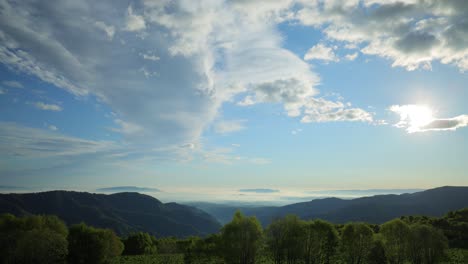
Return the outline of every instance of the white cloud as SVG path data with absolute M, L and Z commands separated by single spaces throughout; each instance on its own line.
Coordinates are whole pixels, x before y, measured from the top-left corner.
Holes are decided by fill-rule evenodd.
M 431 62 L 438 61 L 444 64 L 453 64 L 463 71 L 468 70 L 468 23 L 465 16 L 468 11 L 468 2 L 454 0 L 440 1 L 436 0 L 418 1 L 389 1 L 385 0 L 365 1 L 358 1 L 332 0 L 334 1 L 316 2 L 302 1 L 294 17 L 301 23 L 323 29 L 327 39 L 340 42 L 346 48 L 352 47 L 359 48 L 362 53 L 368 55 L 374 55 L 391 60 L 393 67 L 403 67 L 410 71 L 420 68 L 431 69 Z
M 302 132 L 302 129 L 295 129 L 291 131 L 292 136 L 293 135 L 296 135 L 301 132 Z
M 126 122 L 120 119 L 115 119 L 114 122 L 116 124 L 120 127 L 116 128 L 111 128 L 111 130 L 115 132 L 119 132 L 123 134 L 129 135 L 133 135 L 144 132 L 143 131 L 143 128 L 140 126 L 136 124 L 130 122 Z
M 104 22 L 100 21 L 96 21 L 95 24 L 96 27 L 101 30 L 105 32 L 108 38 L 111 40 L 113 39 L 115 33 L 115 29 L 114 26 L 110 26 L 105 24 Z
M 7 92 L 7 90 L 3 88 L 0 88 L 0 95 L 8 93 Z
M 24 87 L 20 82 L 16 81 L 3 81 L 2 84 L 9 87 L 14 88 L 24 88 Z
M 132 5 L 127 8 L 126 23 L 124 30 L 129 31 L 140 31 L 145 29 L 146 28 L 146 24 L 144 19 L 143 16 L 134 14 Z
M 349 104 L 346 104 L 340 101 L 332 101 L 321 98 L 316 98 L 317 90 L 312 88 L 312 84 L 306 80 L 294 79 L 278 80 L 273 82 L 263 83 L 252 88 L 254 94 L 246 97 L 238 104 L 242 106 L 265 102 L 276 103 L 283 103 L 287 115 L 293 117 L 298 117 L 302 116 L 301 122 L 305 123 L 316 122 L 345 121 L 357 121 L 372 122 L 374 118 L 372 114 L 360 108 L 351 108 Z
M 309 107 L 308 101 L 318 95 L 319 78 L 301 58 L 283 47 L 283 39 L 275 24 L 290 19 L 292 1 L 264 1 L 261 6 L 249 1 L 145 1 L 129 5 L 127 1 L 102 1 L 98 7 L 93 1 L 86 0 L 78 2 L 69 0 L 38 5 L 31 1 L 24 1 L 13 4 L 4 1 L 0 2 L 0 22 L 2 32 L 0 39 L 4 44 L 0 48 L 0 62 L 10 68 L 36 77 L 78 96 L 93 95 L 119 115 L 115 131 L 123 134 L 126 141 L 148 149 L 165 146 L 179 146 L 185 142 L 196 142 L 205 130 L 213 125 L 224 102 L 243 96 L 242 104 L 281 103 L 288 115 L 301 117 Z M 117 37 L 115 28 L 113 35 L 110 25 L 139 33 L 118 35 L 120 41 L 108 41 L 110 36 Z M 102 38 L 103 32 L 95 28 L 100 27 L 106 34 L 107 38 Z M 106 21 L 97 26 L 94 21 Z M 157 54 L 147 52 L 157 50 Z
M 60 106 L 55 104 L 49 104 L 42 102 L 36 102 L 32 104 L 38 109 L 48 111 L 61 111 L 64 109 Z
M 58 129 L 56 126 L 52 125 L 48 125 L 48 129 L 52 131 L 57 131 Z
M 221 134 L 225 134 L 240 131 L 246 129 L 246 128 L 245 124 L 246 120 L 221 120 L 223 121 L 218 121 L 214 126 L 215 132 Z
M 349 103 L 346 104 L 340 101 L 330 101 L 323 98 L 311 99 L 306 106 L 304 112 L 305 112 L 304 116 L 301 120 L 302 123 L 319 122 L 346 121 L 373 122 L 373 114 L 370 113 L 360 108 L 352 108 Z
M 354 61 L 358 56 L 359 55 L 358 52 L 356 52 L 354 53 L 345 55 L 345 58 L 350 61 Z
M 417 105 L 392 105 L 389 110 L 398 114 L 399 114 L 400 118 L 399 122 L 394 125 L 399 128 L 404 128 L 409 133 L 421 132 L 436 131 L 455 131 L 456 129 L 468 126 L 468 115 L 462 115 L 451 118 L 437 118 L 432 116 L 432 112 L 427 106 Z
M 79 155 L 108 152 L 117 148 L 115 143 L 108 141 L 97 141 L 81 139 L 57 134 L 46 130 L 27 127 L 11 123 L 0 122 L 0 144 L 1 148 L 0 155 L 2 156 L 32 158 L 54 157 L 61 156 Z
M 340 60 L 339 59 L 336 55 L 331 47 L 328 47 L 323 44 L 324 43 L 320 43 L 310 48 L 304 56 L 304 60 L 315 60 L 332 61 L 336 62 Z
M 147 60 L 156 61 L 160 60 L 160 57 L 156 56 L 155 54 L 149 53 L 140 53 L 140 57 L 141 55 L 143 59 Z

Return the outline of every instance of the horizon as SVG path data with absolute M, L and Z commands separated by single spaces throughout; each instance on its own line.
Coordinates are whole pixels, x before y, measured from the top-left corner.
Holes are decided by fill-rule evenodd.
M 131 192 L 143 194 L 151 196 L 165 203 L 174 202 L 185 204 L 200 203 L 207 203 L 223 205 L 264 206 L 281 206 L 296 203 L 328 198 L 337 198 L 346 200 L 379 195 L 393 195 L 408 194 L 425 191 L 431 189 L 369 189 L 339 190 L 319 190 L 271 189 L 237 189 L 221 188 L 204 189 L 204 193 L 196 193 L 187 188 L 183 189 L 163 189 L 132 186 L 120 186 L 91 189 L 63 188 L 50 189 L 46 188 L 27 188 L 16 186 L 0 186 L 0 194 L 9 194 L 36 193 L 54 191 L 65 191 L 84 192 L 109 195 L 111 194 Z M 435 188 L 454 187 L 468 187 L 466 186 L 441 186 Z
M 443 186 L 468 186 L 468 103 L 468 25 L 466 20 L 468 1 L 366 0 L 284 1 L 189 1 L 185 0 L 163 1 L 140 0 L 99 2 L 66 0 L 59 3 L 7 0 L 0 3 L 0 189 L 35 190 L 71 189 L 86 191 L 120 187 L 135 187 L 161 197 L 165 201 L 211 201 L 283 203 L 334 194 L 351 197 L 389 191 L 422 190 Z

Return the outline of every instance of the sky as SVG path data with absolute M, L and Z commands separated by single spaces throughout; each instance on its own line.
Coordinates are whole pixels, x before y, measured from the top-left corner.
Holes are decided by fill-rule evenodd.
M 61 189 L 95 191 L 103 188 L 137 187 L 166 199 L 224 200 L 281 199 L 309 197 L 310 191 L 424 189 L 447 185 L 468 185 L 468 105 L 465 101 L 468 97 L 468 2 L 463 0 L 258 0 L 206 0 L 78 1 L 0 0 L 0 188 L 4 190 L 40 190 Z

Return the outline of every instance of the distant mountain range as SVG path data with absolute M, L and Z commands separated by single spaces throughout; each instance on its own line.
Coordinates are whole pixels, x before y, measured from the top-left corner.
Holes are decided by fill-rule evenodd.
M 270 223 L 273 219 L 290 214 L 294 214 L 303 219 L 313 219 L 318 218 L 337 223 L 344 223 L 352 221 L 361 221 L 373 223 L 382 223 L 395 218 L 406 215 L 422 215 L 439 217 L 450 211 L 468 207 L 468 187 L 451 187 L 447 186 L 409 194 L 391 195 L 378 195 L 353 199 L 325 198 L 278 207 L 270 206 L 264 207 L 238 206 L 209 203 L 188 203 L 191 205 L 199 208 L 211 214 L 219 221 L 223 224 L 229 222 L 236 210 L 240 210 L 247 215 L 255 215 L 260 221 L 265 226 Z
M 82 192 L 62 191 L 50 191 L 49 192 L 18 194 L 0 194 L 0 213 L 11 213 L 15 215 L 44 214 L 56 215 L 70 225 L 82 222 L 97 227 L 114 229 L 120 236 L 137 231 L 144 231 L 158 236 L 169 236 L 184 237 L 192 235 L 204 235 L 218 232 L 221 226 L 215 218 L 199 209 L 192 207 L 175 203 L 163 203 L 151 196 L 135 193 L 126 192 L 107 195 Z
M 11 213 L 17 215 L 42 214 L 55 214 L 69 224 L 84 222 L 95 227 L 110 228 L 122 235 L 137 231 L 144 231 L 158 236 L 169 236 L 184 237 L 192 235 L 204 235 L 218 232 L 221 227 L 220 223 L 224 224 L 230 221 L 235 211 L 239 209 L 247 215 L 255 215 L 265 227 L 274 219 L 293 213 L 303 219 L 314 219 L 318 218 L 337 223 L 343 223 L 353 221 L 362 221 L 378 224 L 405 215 L 422 215 L 439 217 L 450 211 L 456 210 L 468 207 L 468 187 L 441 187 L 410 194 L 392 195 L 379 195 L 348 200 L 336 198 L 319 199 L 279 207 L 269 206 L 257 207 L 227 205 L 211 203 L 190 203 L 191 206 L 174 203 L 163 203 L 151 196 L 132 192 L 127 192 L 111 194 L 95 194 L 83 192 L 61 191 L 53 191 L 36 193 L 14 194 L 0 194 L 0 213 Z

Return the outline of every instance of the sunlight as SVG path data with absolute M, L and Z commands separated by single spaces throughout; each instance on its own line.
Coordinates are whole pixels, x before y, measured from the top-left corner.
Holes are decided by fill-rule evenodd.
M 399 114 L 400 116 L 400 122 L 396 125 L 399 127 L 407 127 L 408 132 L 414 132 L 419 131 L 423 127 L 432 122 L 434 118 L 433 115 L 433 111 L 428 106 L 422 105 L 406 105 L 398 106 L 400 105 L 395 105 L 390 108 L 390 110 Z
M 428 107 L 426 106 L 414 105 L 409 108 L 408 107 L 407 113 L 411 128 L 412 127 L 422 127 L 430 123 L 433 119 L 432 110 Z

